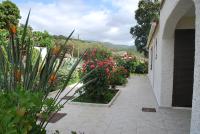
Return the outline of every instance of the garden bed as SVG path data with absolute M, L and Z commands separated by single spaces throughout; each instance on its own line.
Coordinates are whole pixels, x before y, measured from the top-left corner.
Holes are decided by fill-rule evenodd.
M 106 97 L 106 100 L 102 101 L 94 101 L 89 98 L 86 96 L 84 94 L 74 99 L 70 102 L 69 103 L 69 104 L 82 105 L 92 106 L 105 107 L 110 107 L 116 99 L 120 93 L 120 90 L 107 90 L 109 91 L 106 95 L 107 99 Z

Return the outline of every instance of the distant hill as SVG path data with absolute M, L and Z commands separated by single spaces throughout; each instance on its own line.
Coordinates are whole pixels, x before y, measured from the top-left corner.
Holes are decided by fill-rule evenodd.
M 88 43 L 88 45 L 101 45 L 108 48 L 117 50 L 121 51 L 119 50 L 131 50 L 136 51 L 136 47 L 134 46 L 123 45 L 119 44 L 115 44 L 108 42 L 95 41 L 85 40 L 81 40 L 73 39 L 74 41 L 79 42 L 79 41 L 83 43 Z
M 141 54 L 136 51 L 136 47 L 135 46 L 131 46 L 118 44 L 114 44 L 109 42 L 104 42 L 96 41 L 84 40 L 72 39 L 68 42 L 73 46 L 74 46 L 75 54 L 74 52 L 75 56 L 79 50 L 80 54 L 81 52 L 88 48 L 99 47 L 105 47 L 113 50 L 114 51 L 126 51 L 133 54 L 140 56 L 142 56 L 142 54 Z M 54 35 L 53 37 L 58 41 L 56 42 L 64 42 L 64 41 L 66 37 L 62 36 L 58 36 Z

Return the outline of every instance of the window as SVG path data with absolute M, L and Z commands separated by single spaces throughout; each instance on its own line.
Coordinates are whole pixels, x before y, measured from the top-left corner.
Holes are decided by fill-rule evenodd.
M 151 58 L 150 56 L 151 60 L 150 70 L 152 70 L 153 62 L 153 48 L 152 46 L 150 50 L 151 54 Z
M 155 59 L 157 59 L 157 39 L 156 37 L 155 44 Z

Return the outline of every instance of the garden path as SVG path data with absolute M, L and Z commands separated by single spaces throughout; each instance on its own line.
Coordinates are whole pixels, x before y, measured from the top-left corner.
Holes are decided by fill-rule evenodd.
M 136 76 L 138 75 L 130 77 L 128 81 L 129 81 L 125 87 L 119 87 L 121 92 L 117 99 L 111 107 L 101 107 L 83 106 L 70 104 L 66 104 L 64 108 L 60 112 L 69 114 L 63 118 L 55 123 L 51 123 L 46 127 L 50 134 L 53 130 L 59 130 L 61 134 L 70 134 L 70 131 L 84 132 L 84 134 L 189 134 L 191 110 L 182 110 L 162 108 L 158 108 L 154 95 L 147 76 Z M 142 112 L 142 107 L 153 107 L 157 110 L 155 113 L 149 112 Z

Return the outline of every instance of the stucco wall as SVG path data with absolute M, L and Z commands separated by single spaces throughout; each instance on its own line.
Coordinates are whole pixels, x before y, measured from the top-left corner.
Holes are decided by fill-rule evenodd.
M 162 59 L 161 62 L 161 87 L 160 86 L 161 91 L 160 96 L 161 100 L 160 105 L 166 107 L 171 107 L 172 105 L 173 82 L 174 53 L 174 32 L 180 19 L 186 14 L 188 10 L 190 10 L 193 5 L 193 4 L 192 0 L 177 0 L 173 1 L 167 0 L 164 5 L 162 10 L 161 11 L 161 17 L 160 21 L 161 26 L 160 31 L 161 36 L 160 40 L 162 52 L 160 53 L 162 54 L 161 59 Z
M 176 29 L 195 29 L 195 17 L 185 17 L 181 18 L 181 19 L 178 23 L 176 27 Z
M 154 50 L 153 51 L 152 60 L 152 68 L 151 70 L 149 65 L 149 74 L 148 74 L 150 81 L 152 87 L 156 98 L 159 105 L 160 105 L 160 76 L 159 78 L 160 74 L 161 58 L 161 44 L 160 46 L 158 39 L 159 41 L 160 36 L 159 35 L 159 25 L 157 28 L 150 44 L 151 48 L 150 46 L 149 53 L 150 51 L 149 58 L 149 63 L 151 63 L 151 51 L 150 49 Z
M 154 92 L 159 105 L 163 107 L 171 107 L 172 105 L 173 82 L 174 51 L 174 32 L 176 28 L 179 29 L 189 29 L 194 28 L 194 17 L 189 20 L 184 17 L 183 16 L 192 8 L 193 4 L 190 0 L 172 0 L 174 1 L 166 0 L 163 7 L 161 10 L 160 15 L 160 19 L 159 28 L 157 32 L 158 33 L 154 35 L 154 41 L 157 37 L 157 59 L 153 61 L 154 65 L 152 66 L 154 66 L 153 70 L 149 70 L 149 78 L 151 81 Z M 152 45 L 156 44 L 152 40 L 151 45 Z
M 194 81 L 193 98 L 192 111 L 191 128 L 191 134 L 200 134 L 200 0 L 196 0 L 195 2 L 196 8 L 196 33 L 195 50 L 195 60 L 194 77 Z

